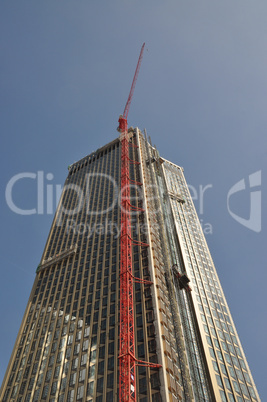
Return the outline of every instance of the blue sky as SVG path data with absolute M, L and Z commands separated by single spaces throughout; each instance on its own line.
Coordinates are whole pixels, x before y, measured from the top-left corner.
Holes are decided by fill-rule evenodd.
M 217 2 L 211 1 L 120 1 L 71 0 L 15 1 L 0 0 L 0 51 L 1 161 L 1 274 L 0 289 L 1 319 L 0 348 L 0 382 L 3 377 L 26 305 L 52 220 L 53 214 L 19 215 L 11 210 L 5 198 L 6 187 L 15 174 L 44 172 L 44 197 L 50 184 L 55 193 L 56 185 L 63 185 L 70 164 L 115 138 L 118 116 L 124 109 L 142 42 L 147 42 L 144 57 L 128 119 L 129 125 L 145 128 L 162 156 L 185 168 L 185 177 L 195 191 L 195 205 L 205 228 L 212 227 L 212 234 L 207 234 L 207 240 L 261 399 L 267 401 L 266 366 L 267 353 L 266 286 L 266 223 L 265 204 L 267 161 L 266 113 L 267 105 L 267 2 L 242 0 Z M 29 178 L 17 181 L 12 194 L 14 203 L 22 209 L 37 208 L 37 179 Z M 238 216 L 249 221 L 251 209 L 256 208 L 256 218 L 261 224 L 261 232 L 247 228 L 232 217 L 227 209 L 227 195 L 231 188 L 243 178 L 247 188 L 231 196 L 229 209 Z M 249 190 L 249 175 L 261 171 L 261 186 Z M 262 208 L 250 198 L 253 190 L 261 191 Z M 210 185 L 207 189 L 201 201 L 201 187 Z

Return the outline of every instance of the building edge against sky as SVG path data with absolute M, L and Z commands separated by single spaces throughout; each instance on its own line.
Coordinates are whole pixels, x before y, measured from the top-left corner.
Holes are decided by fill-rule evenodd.
M 134 240 L 148 244 L 145 248 L 138 245 L 133 245 L 133 268 L 135 276 L 153 281 L 152 285 L 134 284 L 135 306 L 135 334 L 136 352 L 139 359 L 162 364 L 162 369 L 136 368 L 136 398 L 141 401 L 260 401 L 209 251 L 183 174 L 183 169 L 161 157 L 156 149 L 139 130 L 130 128 L 130 159 L 137 162 L 131 164 L 130 177 L 132 181 L 141 182 L 142 186 L 131 185 L 132 204 L 145 210 L 132 215 L 132 235 Z M 120 141 L 116 139 L 69 167 L 69 172 L 45 248 L 19 332 L 0 392 L 0 399 L 4 401 L 37 401 L 41 400 L 58 401 L 109 401 L 118 400 L 119 279 L 120 223 L 119 187 L 120 179 Z

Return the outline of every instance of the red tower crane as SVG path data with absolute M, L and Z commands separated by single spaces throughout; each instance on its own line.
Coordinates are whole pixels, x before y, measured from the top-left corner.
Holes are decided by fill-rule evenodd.
M 135 279 L 132 272 L 132 251 L 131 224 L 131 213 L 132 207 L 130 203 L 129 152 L 129 144 L 128 125 L 127 118 L 136 83 L 142 60 L 145 44 L 144 42 L 141 49 L 131 88 L 130 93 L 124 111 L 123 115 L 119 117 L 119 126 L 121 146 L 121 236 L 120 241 L 121 249 L 120 272 L 120 339 L 119 362 L 119 402 L 136 402 L 136 396 L 135 366 L 140 365 L 154 367 L 161 367 L 160 365 L 138 361 L 135 356 L 134 329 L 133 283 Z M 143 281 L 138 278 L 138 282 L 148 283 L 148 281 Z

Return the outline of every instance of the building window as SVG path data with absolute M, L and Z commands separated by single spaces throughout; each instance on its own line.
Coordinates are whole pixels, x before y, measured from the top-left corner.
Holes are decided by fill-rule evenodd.
M 46 399 L 48 395 L 49 387 L 49 385 L 46 385 L 43 390 L 42 397 L 42 399 Z
M 147 379 L 148 378 L 144 377 L 140 379 L 139 380 L 139 392 L 143 394 L 146 394 L 147 390 Z
M 83 385 L 79 387 L 77 393 L 77 400 L 81 400 L 83 398 L 84 392 L 84 385 Z
M 221 401 L 223 402 L 227 402 L 227 399 L 225 394 L 224 391 L 220 390 Z
M 75 344 L 74 349 L 74 355 L 75 355 L 79 354 L 80 348 L 80 344 Z
M 74 386 L 76 382 L 76 378 L 77 374 L 76 373 L 72 373 L 70 376 L 70 381 L 69 382 L 70 386 Z
M 105 378 L 101 377 L 99 379 L 98 377 L 97 386 L 97 392 L 102 393 L 103 391 L 103 379 Z
M 87 360 L 87 354 L 83 354 L 81 358 L 81 364 L 82 366 L 86 364 Z
M 68 393 L 67 398 L 67 402 L 74 402 L 74 390 L 70 390 Z
M 40 389 L 37 389 L 34 394 L 33 398 L 33 402 L 38 402 L 39 399 Z
M 75 358 L 72 362 L 72 370 L 73 370 L 77 369 L 78 365 L 78 358 Z
M 89 381 L 87 388 L 87 395 L 89 396 L 93 396 L 94 390 L 94 381 L 90 382 Z
M 85 379 L 85 377 L 86 369 L 84 369 L 80 371 L 79 376 L 79 382 L 83 382 Z
M 51 394 L 54 395 L 56 394 L 57 388 L 57 382 L 53 382 L 51 390 Z
M 83 342 L 83 351 L 84 351 L 88 350 L 89 342 L 89 340 L 87 340 Z

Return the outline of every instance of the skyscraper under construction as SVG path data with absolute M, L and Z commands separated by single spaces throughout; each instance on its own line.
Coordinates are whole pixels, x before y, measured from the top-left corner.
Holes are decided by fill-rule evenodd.
M 133 295 L 133 317 L 134 351 L 136 362 L 134 378 L 130 385 L 133 398 L 138 401 L 197 401 L 260 401 L 194 207 L 184 176 L 182 168 L 162 158 L 157 150 L 139 129 L 130 128 L 128 132 L 129 144 L 129 188 L 131 208 L 130 218 Z M 41 260 L 36 273 L 36 277 L 0 393 L 0 401 L 65 401 L 120 401 L 120 375 L 121 307 L 120 300 L 122 275 L 120 270 L 121 242 L 124 190 L 121 185 L 122 142 L 118 138 L 69 167 L 68 175 Z

